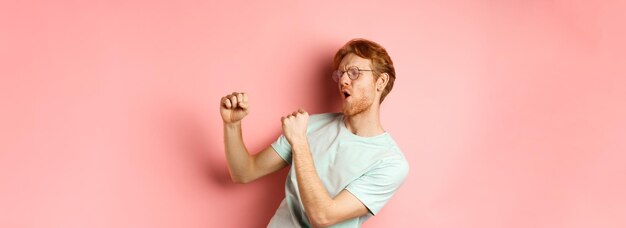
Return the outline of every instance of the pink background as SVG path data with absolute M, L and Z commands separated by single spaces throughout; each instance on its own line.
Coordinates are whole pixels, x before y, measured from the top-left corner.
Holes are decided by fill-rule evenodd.
M 382 106 L 382 124 L 398 141 L 412 167 L 404 186 L 380 213 L 364 225 L 374 227 L 626 227 L 626 5 L 624 1 L 431 1 L 388 2 L 374 1 L 276 1 L 269 3 L 226 1 L 1 1 L 0 9 L 0 227 L 264 227 L 282 200 L 285 171 L 248 185 L 231 184 L 227 174 L 218 106 L 220 97 L 235 90 L 249 92 L 253 112 L 244 121 L 244 138 L 250 150 L 259 151 L 280 135 L 280 116 L 302 107 L 313 113 L 338 111 L 329 66 L 334 52 L 349 39 L 364 36 L 387 47 L 397 67 L 396 86 Z

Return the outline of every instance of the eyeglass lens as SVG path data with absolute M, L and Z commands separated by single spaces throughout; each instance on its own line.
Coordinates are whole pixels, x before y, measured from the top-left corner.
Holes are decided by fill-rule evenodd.
M 347 71 L 337 70 L 334 72 L 333 77 L 334 81 L 337 82 L 338 82 L 341 77 L 342 77 L 344 72 L 346 72 L 351 80 L 356 80 L 358 77 L 360 73 L 359 69 L 356 67 L 350 67 Z

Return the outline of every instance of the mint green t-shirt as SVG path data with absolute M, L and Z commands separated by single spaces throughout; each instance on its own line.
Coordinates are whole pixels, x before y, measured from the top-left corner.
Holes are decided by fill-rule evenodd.
M 380 211 L 405 180 L 409 170 L 409 166 L 404 156 L 395 142 L 387 132 L 373 137 L 362 137 L 354 134 L 347 129 L 344 123 L 344 116 L 340 113 L 329 113 L 325 114 L 310 115 L 307 130 L 307 137 L 317 173 L 329 194 L 333 198 L 345 188 L 362 202 L 368 209 L 370 213 L 364 216 L 347 220 L 331 227 L 361 227 L 362 223 Z M 270 221 L 267 227 L 311 227 L 299 194 L 295 170 L 292 165 L 285 184 L 285 198 Z M 291 146 L 282 134 L 271 146 L 287 163 L 292 164 Z

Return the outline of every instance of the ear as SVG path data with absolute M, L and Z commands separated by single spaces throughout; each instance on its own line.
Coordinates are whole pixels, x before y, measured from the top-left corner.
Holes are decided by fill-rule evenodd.
M 377 91 L 383 91 L 387 84 L 389 79 L 389 77 L 388 73 L 382 73 L 378 78 L 376 81 L 376 87 Z

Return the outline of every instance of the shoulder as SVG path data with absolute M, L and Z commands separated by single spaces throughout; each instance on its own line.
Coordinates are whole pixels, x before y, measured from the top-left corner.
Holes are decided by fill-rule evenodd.
M 316 128 L 327 125 L 331 123 L 335 123 L 341 119 L 341 113 L 323 113 L 319 114 L 313 114 L 309 116 L 309 120 L 308 122 L 309 128 Z
M 343 114 L 339 113 L 321 113 L 317 114 L 311 114 L 309 117 L 309 121 L 310 123 L 317 122 L 322 122 L 326 121 L 329 122 L 337 119 Z
M 404 154 L 399 147 L 393 138 L 389 135 L 387 135 L 386 140 L 388 144 L 386 152 L 384 158 L 382 159 L 379 167 L 384 167 L 388 169 L 393 169 L 399 174 L 403 173 L 404 174 L 408 173 L 409 169 L 409 164 Z
M 403 183 L 408 175 L 410 171 L 409 163 L 408 162 L 403 155 L 393 154 L 383 159 L 376 165 L 371 168 L 365 175 L 373 177 L 376 181 L 380 181 L 385 182 L 391 185 L 399 185 Z

